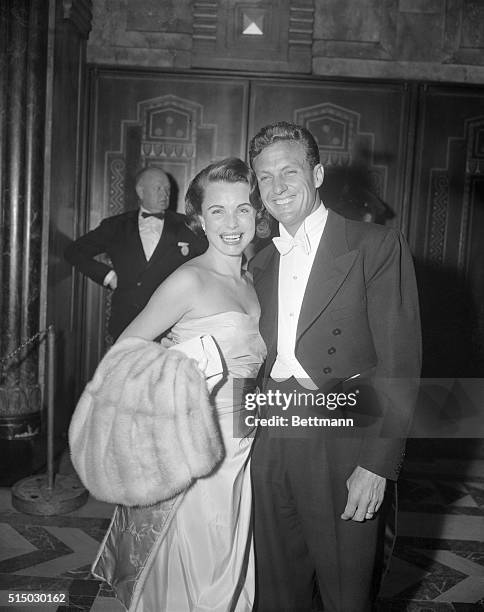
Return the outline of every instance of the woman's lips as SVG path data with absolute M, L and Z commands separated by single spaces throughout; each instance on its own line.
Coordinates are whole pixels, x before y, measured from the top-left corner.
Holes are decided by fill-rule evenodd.
M 237 244 L 241 241 L 243 234 L 244 233 L 227 233 L 225 234 L 221 234 L 220 237 L 224 243 L 231 245 Z

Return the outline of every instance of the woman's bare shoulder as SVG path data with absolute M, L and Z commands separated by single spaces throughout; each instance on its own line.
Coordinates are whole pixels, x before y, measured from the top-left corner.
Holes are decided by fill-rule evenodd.
M 196 257 L 183 264 L 172 273 L 169 278 L 171 282 L 185 285 L 187 284 L 194 288 L 203 285 L 204 280 L 204 276 L 206 276 L 206 269 L 202 261 L 198 261 L 201 257 Z

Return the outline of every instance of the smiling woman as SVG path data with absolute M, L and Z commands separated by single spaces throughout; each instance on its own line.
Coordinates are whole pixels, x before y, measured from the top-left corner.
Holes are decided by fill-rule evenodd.
M 156 533 L 157 541 L 152 543 L 157 552 L 152 556 L 147 546 L 134 539 L 129 546 L 115 520 L 93 572 L 112 584 L 129 609 L 137 612 L 191 610 L 195 601 L 204 609 L 223 612 L 229 609 L 239 612 L 251 612 L 254 601 L 254 562 L 251 523 L 250 451 L 253 439 L 250 435 L 253 426 L 241 423 L 235 432 L 234 427 L 242 413 L 242 390 L 234 379 L 254 380 L 265 355 L 265 347 L 258 329 L 260 309 L 250 274 L 242 268 L 242 253 L 254 236 L 257 211 L 249 202 L 250 169 L 240 159 L 231 158 L 208 166 L 193 179 L 186 196 L 187 212 L 191 223 L 197 231 L 206 233 L 209 245 L 206 252 L 184 264 L 161 284 L 145 308 L 120 337 L 118 343 L 132 336 L 151 341 L 170 328 L 175 345 L 201 336 L 212 335 L 220 352 L 226 369 L 223 378 L 213 390 L 210 398 L 215 410 L 226 457 L 209 476 L 199 479 L 183 494 L 171 523 L 162 527 L 154 519 L 144 518 L 139 530 Z M 132 602 L 125 595 L 133 559 L 144 570 Z M 164 432 L 154 432 L 163 438 Z M 152 566 L 144 563 L 148 557 Z
M 224 183 L 226 186 L 239 184 L 249 186 L 253 180 L 253 174 L 246 164 L 241 160 L 237 158 L 228 158 L 218 162 L 211 164 L 198 173 L 191 182 L 188 188 L 185 200 L 186 208 L 186 213 L 189 218 L 191 227 L 196 231 L 203 231 L 201 221 L 203 203 L 209 204 L 220 204 L 218 200 L 213 200 L 213 192 L 210 197 L 206 196 L 206 189 L 211 185 L 217 184 L 221 187 Z M 252 205 L 258 213 L 262 208 L 262 202 L 253 202 Z M 247 198 L 246 203 L 250 203 Z
M 152 340 L 182 320 L 207 316 L 225 311 L 235 311 L 258 316 L 259 308 L 250 276 L 242 267 L 242 253 L 254 237 L 257 212 L 249 199 L 251 172 L 245 163 L 237 158 L 229 158 L 210 165 L 197 174 L 189 185 L 186 196 L 186 210 L 190 225 L 197 232 L 206 233 L 209 245 L 205 253 L 187 262 L 178 269 L 160 285 L 145 308 L 120 337 L 137 336 Z
M 210 183 L 205 190 L 205 196 L 202 206 L 202 213 L 200 217 L 201 225 L 207 236 L 210 245 L 228 255 L 238 256 L 245 248 L 253 238 L 255 230 L 255 212 L 248 200 L 248 186 L 244 183 Z

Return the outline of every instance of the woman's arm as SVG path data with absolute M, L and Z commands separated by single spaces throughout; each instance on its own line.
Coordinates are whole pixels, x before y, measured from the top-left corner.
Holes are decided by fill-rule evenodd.
M 185 265 L 174 272 L 157 288 L 147 305 L 122 333 L 117 341 L 130 337 L 140 337 L 147 340 L 153 340 L 170 328 L 185 315 L 191 311 L 194 305 L 194 297 L 201 294 L 201 283 L 200 278 L 195 267 Z

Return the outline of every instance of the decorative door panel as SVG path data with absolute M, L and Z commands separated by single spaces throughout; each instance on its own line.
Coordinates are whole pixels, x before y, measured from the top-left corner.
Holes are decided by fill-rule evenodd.
M 482 376 L 484 372 L 484 252 L 483 248 L 484 226 L 484 88 L 451 88 L 440 86 L 422 86 L 420 93 L 420 112 L 412 205 L 411 240 L 418 262 L 426 354 L 425 371 L 430 376 L 442 377 L 455 376 Z
M 243 157 L 245 153 L 247 92 L 247 81 L 206 77 L 172 76 L 165 74 L 123 72 L 119 71 L 96 71 L 94 87 L 94 109 L 92 142 L 91 219 L 136 207 L 137 203 L 134 188 L 134 177 L 143 166 L 152 165 L 161 167 L 173 178 L 177 193 L 177 209 L 183 211 L 183 199 L 188 183 L 196 172 L 211 161 L 233 155 Z
M 404 84 L 341 83 L 337 82 L 291 82 L 275 80 L 270 82 L 258 83 L 252 86 L 249 134 L 253 134 L 266 124 L 282 120 L 295 122 L 308 128 L 316 138 L 319 146 L 321 159 L 326 175 L 321 191 L 321 195 L 326 205 L 351 218 L 386 223 L 406 230 L 409 213 L 405 198 L 406 172 L 406 155 L 408 135 L 410 92 Z
M 168 173 L 172 186 L 172 208 L 183 212 L 184 195 L 189 182 L 200 169 L 212 161 L 230 156 L 244 157 L 246 149 L 246 122 L 248 102 L 248 82 L 243 79 L 219 78 L 215 76 L 196 77 L 162 73 L 112 70 L 94 70 L 92 76 L 92 89 L 90 126 L 89 185 L 88 198 L 89 216 L 88 229 L 96 227 L 102 219 L 136 207 L 135 178 L 138 171 L 147 166 L 158 166 Z M 89 281 L 87 285 L 86 314 L 87 347 L 84 362 L 87 376 L 91 374 L 105 348 L 106 340 L 105 331 L 110 309 L 109 293 Z

